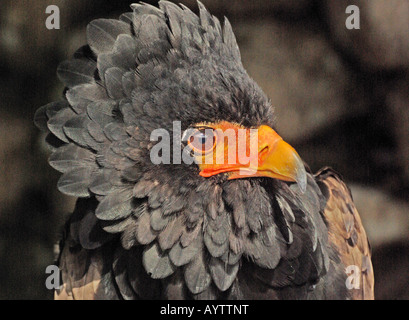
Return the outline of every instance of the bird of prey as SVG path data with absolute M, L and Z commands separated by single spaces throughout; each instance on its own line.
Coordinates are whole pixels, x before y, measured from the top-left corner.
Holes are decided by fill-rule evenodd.
M 58 260 L 62 286 L 54 292 L 57 299 L 372 299 L 374 284 L 370 248 L 366 234 L 348 188 L 339 174 L 328 167 L 312 174 L 295 150 L 278 135 L 271 101 L 244 70 L 235 36 L 227 19 L 222 23 L 199 2 L 199 15 L 182 5 L 160 0 L 158 7 L 142 3 L 131 5 L 133 11 L 121 15 L 119 19 L 100 19 L 92 21 L 87 28 L 87 44 L 79 49 L 72 59 L 59 64 L 58 75 L 66 87 L 63 100 L 40 107 L 35 116 L 36 125 L 49 132 L 46 139 L 52 150 L 50 165 L 62 173 L 57 186 L 62 193 L 78 198 L 75 209 L 65 227 Z M 203 157 L 211 157 L 221 148 L 230 154 L 236 154 L 235 147 L 245 149 L 250 160 L 248 166 L 243 162 L 203 161 Z M 244 145 L 219 136 L 228 129 L 232 132 L 244 132 Z M 160 161 L 152 161 L 153 150 L 165 142 L 169 142 L 170 156 L 166 154 L 166 147 L 156 154 Z M 155 130 L 164 130 L 170 135 L 158 138 Z M 256 152 L 248 152 L 256 144 Z

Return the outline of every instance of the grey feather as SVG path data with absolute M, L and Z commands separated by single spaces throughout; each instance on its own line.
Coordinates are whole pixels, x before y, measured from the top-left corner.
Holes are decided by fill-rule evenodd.
M 81 221 L 79 231 L 79 240 L 82 247 L 88 250 L 93 250 L 98 248 L 112 239 L 112 236 L 104 231 L 101 227 L 100 222 L 96 217 L 94 213 L 94 205 L 88 209 L 84 217 Z
M 103 130 L 99 124 L 93 121 L 89 121 L 87 124 L 87 129 L 89 134 L 96 143 L 98 143 L 102 144 L 108 142 L 107 138 Z
M 77 146 L 73 144 L 69 144 L 59 148 L 50 156 L 49 161 L 50 165 L 55 169 L 63 173 L 67 172 L 75 168 L 88 167 L 96 167 L 95 154 L 86 149 Z
M 99 219 L 104 220 L 116 220 L 124 218 L 130 215 L 133 209 L 132 200 L 133 197 L 132 192 L 132 187 L 126 187 L 119 189 L 115 190 L 108 195 L 101 201 L 96 210 L 96 215 Z
M 46 113 L 47 107 L 47 105 L 45 105 L 41 107 L 35 112 L 34 119 L 34 123 L 41 131 L 46 132 L 47 130 L 47 124 L 48 118 Z
M 138 198 L 143 198 L 147 197 L 150 192 L 155 188 L 155 183 L 151 181 L 143 180 L 143 179 L 135 185 L 134 188 L 133 192 L 135 197 Z
M 210 233 L 209 235 L 209 231 L 207 231 L 204 235 L 204 242 L 209 253 L 214 257 L 219 257 L 226 253 L 228 249 L 229 245 L 229 242 L 227 241 L 220 245 L 215 243 L 212 239 Z
M 289 259 L 294 259 L 300 256 L 302 250 L 304 245 L 303 240 L 298 234 L 297 232 L 294 232 L 293 239 L 293 241 L 289 247 L 287 251 L 286 258 Z
M 213 281 L 219 290 L 223 292 L 230 288 L 233 282 L 236 278 L 237 273 L 239 269 L 239 264 L 230 265 L 217 258 L 211 258 L 209 265 L 210 273 L 212 277 Z
M 202 27 L 207 31 L 209 31 L 209 27 L 210 28 L 214 26 L 213 18 L 212 17 L 203 4 L 199 1 L 197 1 L 198 3 L 199 8 L 200 20 Z
M 223 219 L 219 219 L 215 220 L 217 221 L 214 225 L 217 225 L 217 229 L 209 227 L 213 225 L 213 224 L 214 223 L 209 223 L 207 229 L 206 227 L 206 232 L 210 234 L 212 240 L 216 245 L 220 245 L 220 246 L 228 242 L 229 237 L 230 229 L 229 223 L 227 215 L 222 215 L 225 217 Z
M 127 135 L 126 129 L 123 123 L 117 122 L 110 122 L 103 129 L 106 136 L 110 141 L 116 141 L 120 143 L 130 137 L 129 136 L 128 133 Z M 114 143 L 111 147 L 114 151 L 115 153 L 116 151 L 115 145 Z M 118 149 L 122 150 L 122 148 L 118 147 Z
M 294 281 L 295 275 L 299 267 L 299 260 L 294 260 L 282 259 L 276 269 L 272 273 L 271 270 L 259 268 L 255 274 L 256 278 L 262 282 L 272 287 L 276 288 L 280 288 L 291 285 Z
M 150 276 L 146 272 L 142 264 L 142 255 L 143 255 L 141 246 L 130 250 L 128 256 L 128 263 L 127 267 L 128 275 L 128 279 L 133 289 L 138 295 L 139 299 L 153 299 L 161 294 L 161 281 L 156 280 L 152 280 Z
M 152 230 L 150 223 L 150 217 L 147 211 L 140 216 L 139 217 L 137 223 L 136 234 L 136 238 L 139 243 L 143 245 L 145 245 L 151 243 L 156 238 L 157 234 L 154 230 Z
M 122 78 L 122 87 L 126 96 L 129 97 L 133 96 L 132 95 L 132 93 L 135 87 L 135 73 L 134 71 L 125 72 Z M 129 119 L 127 120 L 131 120 L 133 119 Z
M 240 52 L 235 35 L 234 34 L 232 27 L 228 19 L 226 18 L 225 17 L 223 32 L 223 40 L 229 50 L 229 52 L 237 62 L 241 62 L 241 56 Z
M 273 269 L 277 266 L 281 258 L 280 251 L 278 245 L 266 246 L 263 242 L 259 237 L 254 237 L 251 239 L 246 239 L 244 243 L 245 250 L 245 254 L 249 256 L 256 264 L 264 268 Z
M 296 221 L 295 220 L 294 214 L 290 206 L 280 195 L 276 195 L 276 199 L 282 212 L 286 220 L 287 221 L 292 223 Z
M 180 242 L 176 243 L 172 248 L 169 253 L 169 256 L 171 260 L 174 265 L 179 267 L 185 265 L 191 261 L 197 254 L 199 250 L 201 250 L 202 247 L 201 238 L 199 235 L 189 246 L 185 247 L 182 246 Z
M 122 247 L 126 250 L 130 250 L 133 246 L 134 247 L 138 245 L 138 240 L 137 242 L 136 237 L 135 228 L 131 225 L 130 225 L 125 228 L 125 230 L 121 233 L 120 238 L 121 243 Z
M 122 220 L 112 221 L 104 221 L 100 220 L 103 230 L 109 233 L 113 233 L 113 234 L 122 232 L 126 229 L 129 229 L 132 225 L 135 229 L 136 227 L 136 220 L 134 217 L 130 216 Z
M 138 31 L 137 29 L 138 39 L 145 45 L 152 45 L 156 41 L 160 40 L 167 41 L 167 31 L 168 29 L 164 20 L 164 19 L 159 17 L 155 15 L 144 15 L 140 17 L 140 23 Z
M 157 209 L 152 210 L 150 214 L 150 224 L 153 230 L 158 231 L 162 231 L 167 225 L 169 221 L 170 217 L 165 217 L 162 215 L 162 211 L 161 208 L 157 208 Z
M 121 175 L 122 178 L 129 182 L 136 182 L 139 180 L 139 176 L 141 173 L 141 168 L 138 166 L 134 165 L 122 170 Z
M 199 24 L 199 17 L 192 11 L 188 7 L 181 3 L 179 5 L 183 10 L 184 18 L 185 16 L 184 22 L 186 23 L 195 24 Z
M 64 124 L 71 118 L 75 117 L 75 112 L 71 108 L 67 107 L 67 101 L 61 101 L 63 102 L 53 103 L 46 106 L 46 113 L 49 119 L 47 125 L 49 130 L 59 139 L 64 142 L 68 143 L 69 141 L 66 136 L 63 129 Z
M 222 261 L 227 264 L 232 265 L 238 264 L 242 256 L 242 252 L 237 253 L 237 254 L 231 250 L 230 250 L 227 252 L 219 258 Z
M 106 91 L 104 87 L 96 83 L 89 83 L 85 84 L 79 85 L 69 89 L 66 93 L 66 97 L 68 101 L 74 110 L 78 113 L 82 113 L 86 109 L 89 104 L 96 101 L 105 100 L 109 99 L 107 95 Z
M 179 196 L 173 196 L 166 198 L 164 202 L 163 203 L 163 213 L 166 217 L 166 215 L 171 215 L 172 213 L 179 212 L 184 208 L 185 202 L 183 198 Z
M 173 3 L 166 1 L 159 1 L 159 7 L 164 11 L 166 15 L 168 20 L 168 24 L 170 25 L 170 31 L 168 32 L 168 36 L 170 40 L 173 47 L 178 48 L 180 47 L 181 39 L 181 29 L 182 13 L 183 15 L 182 9 Z
M 231 250 L 231 252 L 238 255 L 238 254 L 242 254 L 244 250 L 244 245 L 242 237 L 235 235 L 235 233 L 234 232 L 230 232 L 229 237 L 229 246 Z
M 85 83 L 90 83 L 94 82 L 94 75 L 97 68 L 95 62 L 91 60 L 85 59 L 71 59 L 63 62 L 59 65 L 57 70 L 57 74 L 59 78 L 63 83 L 69 87 L 73 87 Z
M 180 239 L 180 244 L 181 242 L 182 247 L 186 247 L 190 245 L 198 236 L 201 238 L 202 225 L 202 221 L 196 224 L 196 226 L 192 229 L 190 229 L 187 225 Z
M 122 78 L 124 74 L 124 70 L 117 67 L 112 67 L 114 68 L 109 68 L 105 73 L 105 82 L 108 94 L 112 99 L 118 100 L 125 97 L 125 94 L 122 87 Z
M 61 192 L 68 195 L 78 197 L 86 197 L 90 196 L 88 188 L 93 170 L 92 168 L 86 167 L 82 167 L 80 168 L 76 168 L 63 174 L 59 180 L 57 186 L 60 191 Z
M 204 291 L 208 288 L 211 283 L 211 276 L 206 266 L 206 263 L 203 251 L 200 251 L 192 261 L 187 265 L 185 269 L 184 276 L 186 284 L 190 291 L 194 294 L 198 294 Z
M 177 269 L 172 263 L 168 255 L 161 251 L 157 243 L 152 243 L 150 246 L 146 247 L 143 253 L 143 264 L 148 274 L 154 279 L 162 279 L 167 277 L 173 273 Z
M 239 201 L 235 202 L 233 208 L 233 215 L 234 221 L 235 223 L 238 228 L 243 228 L 246 222 L 246 214 L 244 205 L 242 199 L 239 199 Z M 249 214 L 253 216 L 255 214 L 251 212 Z
M 215 300 L 219 299 L 220 295 L 220 294 L 216 286 L 212 284 L 210 284 L 208 288 L 202 292 L 193 296 L 193 299 L 198 300 Z
M 102 129 L 108 124 L 114 121 L 114 111 L 117 105 L 118 104 L 114 101 L 97 101 L 99 102 L 94 102 L 89 104 L 87 107 L 87 113 L 90 119 L 94 121 L 99 124 Z
M 136 19 L 142 15 L 146 15 L 147 14 L 151 15 L 155 15 L 159 17 L 163 17 L 163 12 L 158 8 L 152 5 L 145 3 L 141 2 L 141 3 L 138 4 L 138 3 L 131 4 L 131 8 L 133 9 L 133 17 Z
M 90 150 L 95 151 L 93 152 L 98 152 L 104 149 L 104 143 L 97 142 L 94 138 L 90 133 L 89 128 L 89 123 L 92 121 L 86 121 L 86 127 L 82 132 L 82 137 L 85 144 L 88 148 Z
M 160 233 L 158 237 L 159 244 L 163 251 L 172 248 L 174 244 L 178 241 L 182 234 L 184 226 L 183 221 L 183 217 L 181 214 L 180 216 L 175 218 L 167 224 L 166 228 L 162 231 Z
M 161 207 L 162 203 L 160 195 L 158 192 L 153 192 L 151 193 L 150 194 L 148 200 L 149 207 L 152 209 L 156 209 L 160 207 Z
M 127 34 L 131 35 L 130 25 L 122 21 L 115 20 L 111 19 L 97 19 L 88 24 L 87 29 L 87 37 L 88 43 L 93 51 L 98 55 L 102 53 L 111 51 L 114 45 L 117 38 L 120 34 Z
M 122 14 L 121 14 L 119 18 L 119 20 L 120 20 L 128 24 L 131 24 L 133 22 L 133 18 L 134 14 L 133 12 L 127 12 Z
M 113 186 L 108 176 L 107 172 L 109 172 L 109 170 L 105 169 L 99 170 L 94 176 L 91 182 L 89 187 L 90 191 L 94 193 L 95 194 L 100 195 L 102 196 L 107 195 L 113 191 Z
M 84 138 L 84 132 L 87 132 L 86 126 L 87 128 L 88 117 L 85 115 L 81 115 L 73 118 L 72 118 L 65 123 L 63 128 L 65 135 L 73 141 L 82 146 L 87 147 L 87 144 Z
M 101 78 L 105 80 L 105 73 L 109 68 L 116 67 L 123 69 L 124 72 L 135 69 L 137 65 L 136 62 L 136 58 L 138 53 L 142 47 L 140 41 L 126 34 L 123 34 L 118 36 L 112 51 L 98 55 L 98 71 Z
M 118 247 L 114 255 L 114 261 L 112 265 L 112 271 L 115 277 L 115 281 L 122 297 L 125 300 L 133 300 L 137 299 L 137 296 L 130 285 L 128 285 L 128 271 L 127 273 L 128 265 L 128 260 L 127 253 L 120 247 Z

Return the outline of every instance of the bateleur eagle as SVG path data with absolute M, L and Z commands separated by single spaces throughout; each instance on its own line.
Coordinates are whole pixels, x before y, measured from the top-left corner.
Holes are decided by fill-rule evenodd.
M 182 5 L 160 0 L 159 8 L 146 4 L 133 4 L 131 12 L 121 15 L 119 19 L 96 19 L 87 26 L 87 45 L 79 49 L 72 59 L 59 64 L 58 75 L 66 86 L 63 100 L 40 107 L 35 116 L 36 125 L 48 132 L 47 140 L 52 150 L 50 165 L 62 173 L 57 187 L 62 193 L 78 198 L 75 210 L 66 225 L 58 261 L 62 284 L 55 294 L 56 299 L 372 299 L 374 283 L 368 240 L 349 190 L 339 175 L 328 167 L 313 175 L 306 167 L 295 150 L 276 133 L 273 108 L 268 98 L 244 70 L 232 27 L 226 18 L 223 25 L 199 3 L 199 16 Z M 250 165 L 239 162 L 202 163 L 200 157 L 213 155 L 225 139 L 219 135 L 228 129 L 233 132 L 244 132 L 246 153 L 254 143 L 258 147 L 249 157 Z M 169 132 L 170 163 L 152 161 L 152 150 L 164 140 L 151 138 L 158 128 Z M 228 140 L 223 150 L 230 154 L 231 149 L 243 147 Z M 164 148 L 157 156 L 166 159 Z M 178 161 L 182 156 L 194 162 Z M 181 136 L 174 123 L 180 123 Z

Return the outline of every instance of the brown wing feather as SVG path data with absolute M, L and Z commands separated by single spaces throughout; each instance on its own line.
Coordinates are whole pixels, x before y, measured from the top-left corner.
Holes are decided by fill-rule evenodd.
M 94 250 L 88 250 L 81 247 L 80 245 L 70 246 L 66 240 L 59 258 L 59 266 L 61 274 L 61 279 L 62 285 L 55 291 L 54 300 L 115 300 L 119 298 L 113 283 L 113 280 L 110 273 L 110 265 L 107 264 L 110 260 L 107 254 L 107 248 L 102 247 Z
M 102 264 L 100 260 L 100 253 L 95 251 L 91 255 L 89 251 L 79 248 L 70 248 L 67 244 L 63 250 L 60 259 L 60 266 L 62 281 L 63 283 L 61 288 L 55 292 L 55 300 L 92 300 L 97 299 L 97 292 L 100 284 L 102 273 Z
M 363 299 L 367 300 L 374 299 L 374 277 L 371 259 L 371 251 L 367 236 L 356 208 L 353 202 L 352 196 L 349 189 L 338 174 L 329 168 L 325 168 L 316 173 L 316 178 L 323 192 L 327 199 L 324 215 L 329 225 L 329 240 L 336 249 L 345 268 L 349 266 L 357 266 L 360 271 L 360 276 L 359 289 L 350 289 L 350 299 Z

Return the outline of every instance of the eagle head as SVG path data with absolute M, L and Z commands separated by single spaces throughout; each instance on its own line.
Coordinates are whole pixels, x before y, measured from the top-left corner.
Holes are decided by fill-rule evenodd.
M 251 261 L 261 268 L 274 269 L 283 257 L 300 255 L 302 246 L 317 247 L 317 235 L 311 230 L 315 223 L 294 224 L 297 215 L 308 222 L 316 218 L 306 213 L 320 207 L 318 197 L 306 187 L 317 188 L 296 151 L 275 132 L 273 108 L 270 101 L 243 68 L 238 46 L 228 19 L 222 24 L 199 3 L 199 16 L 183 6 L 160 0 L 158 8 L 145 4 L 132 5 L 133 11 L 122 15 L 119 20 L 107 19 L 94 20 L 87 27 L 87 44 L 76 52 L 73 59 L 63 62 L 58 69 L 59 78 L 66 84 L 64 99 L 41 107 L 36 115 L 36 123 L 49 132 L 47 140 L 53 149 L 49 164 L 62 173 L 58 187 L 63 193 L 85 199 L 82 205 L 86 209 L 74 211 L 72 238 L 85 249 L 93 250 L 116 238 L 126 250 L 136 247 L 142 248 L 143 266 L 152 279 L 164 279 L 181 269 L 187 286 L 192 294 L 198 294 L 214 286 L 221 291 L 229 290 L 243 261 Z M 305 209 L 300 203 L 308 196 L 310 207 Z M 305 236 L 292 236 L 296 229 Z M 293 213 L 295 207 L 304 208 Z M 325 254 L 316 250 L 317 255 Z

